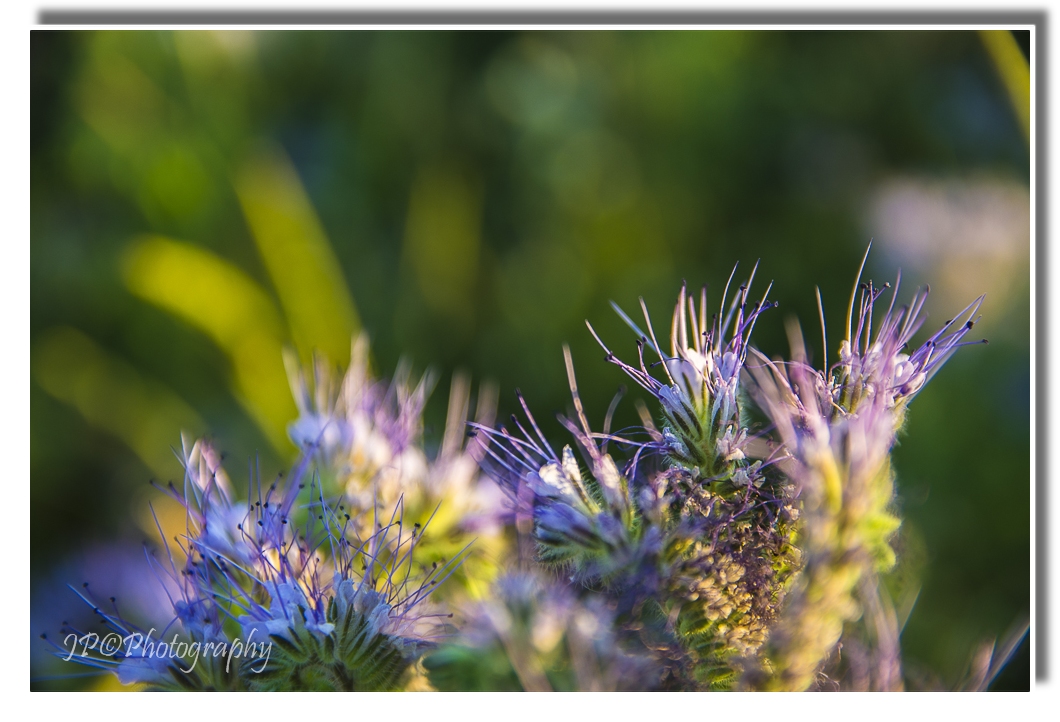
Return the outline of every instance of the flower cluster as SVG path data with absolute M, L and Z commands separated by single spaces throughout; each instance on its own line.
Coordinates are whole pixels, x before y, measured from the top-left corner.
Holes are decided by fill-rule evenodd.
M 520 396 L 527 424 L 513 417 L 513 429 L 476 427 L 493 442 L 484 466 L 509 493 L 518 525 L 535 540 L 538 560 L 579 581 L 586 593 L 615 604 L 619 632 L 653 650 L 664 688 L 727 689 L 731 687 L 809 689 L 848 623 L 858 618 L 865 604 L 878 604 L 874 574 L 895 562 L 889 541 L 897 527 L 890 453 L 910 400 L 960 345 L 975 321 L 982 297 L 910 354 L 907 345 L 922 324 L 925 293 L 917 292 L 909 306 L 889 306 L 873 333 L 874 309 L 882 291 L 871 284 L 855 285 L 851 314 L 860 289 L 857 323 L 842 342 L 839 362 L 826 372 L 810 368 L 800 341 L 793 349 L 793 361 L 771 361 L 750 348 L 750 336 L 761 313 L 776 305 L 766 298 L 750 301 L 754 271 L 726 307 L 734 270 L 722 296 L 721 308 L 709 320 L 705 288 L 697 305 L 682 287 L 672 318 L 669 353 L 662 349 L 643 301 L 645 332 L 615 305 L 616 311 L 638 336 L 638 363 L 622 362 L 589 326 L 611 361 L 658 401 L 658 421 L 643 415 L 642 435 L 591 432 L 579 397 L 569 351 L 565 354 L 577 421 L 561 417 L 585 463 L 583 467 L 569 445 L 556 454 Z M 752 399 L 767 416 L 774 431 L 753 429 L 747 412 Z M 658 357 L 662 378 L 652 373 L 644 355 L 646 346 Z M 629 452 L 620 462 L 606 451 L 608 443 Z
M 186 508 L 186 528 L 153 567 L 180 591 L 173 601 L 174 621 L 160 636 L 179 630 L 198 650 L 208 644 L 232 650 L 250 644 L 268 644 L 268 657 L 245 656 L 233 666 L 231 659 L 206 658 L 199 663 L 180 655 L 165 657 L 147 653 L 142 644 L 109 654 L 82 655 L 78 661 L 113 670 L 122 683 L 141 683 L 155 689 L 254 690 L 303 689 L 338 690 L 380 690 L 400 688 L 412 664 L 439 633 L 443 614 L 432 610 L 427 599 L 434 587 L 450 575 L 459 562 L 420 569 L 412 558 L 423 532 L 404 528 L 400 505 L 370 536 L 360 537 L 354 531 L 344 503 L 327 499 L 317 483 L 305 473 L 309 465 L 304 458 L 288 477 L 266 487 L 258 480 L 246 501 L 235 502 L 231 485 L 213 449 L 201 440 L 185 451 L 183 490 L 171 485 L 165 490 Z M 126 638 L 151 636 L 125 622 L 114 603 L 112 612 L 104 611 L 87 592 L 82 593 L 107 627 Z
M 740 380 L 751 332 L 760 313 L 774 305 L 764 299 L 748 306 L 751 277 L 723 316 L 707 324 L 705 292 L 698 312 L 682 288 L 671 324 L 671 354 L 662 353 L 645 307 L 646 336 L 619 310 L 638 336 L 639 367 L 621 362 L 597 336 L 609 359 L 658 399 L 661 410 L 661 429 L 647 418 L 643 440 L 590 430 L 577 389 L 570 353 L 565 354 L 577 421 L 561 418 L 585 458 L 585 471 L 569 445 L 556 455 L 520 395 L 527 424 L 513 417 L 514 430 L 477 427 L 493 441 L 486 466 L 510 495 L 519 515 L 531 522 L 539 559 L 611 598 L 629 629 L 651 630 L 668 686 L 724 689 L 735 683 L 743 660 L 759 648 L 783 598 L 784 588 L 799 560 L 791 538 L 798 513 L 791 497 L 792 487 L 770 472 L 771 459 L 749 459 L 752 434 L 745 419 Z M 650 345 L 660 359 L 667 382 L 654 378 L 643 358 L 644 345 Z M 633 452 L 621 466 L 605 451 L 609 443 Z
M 311 384 L 292 353 L 285 358 L 300 417 L 289 425 L 289 436 L 313 463 L 325 492 L 344 496 L 350 506 L 352 519 L 361 534 L 370 534 L 374 516 L 389 513 L 400 499 L 407 524 L 432 525 L 432 538 L 419 549 L 420 560 L 443 563 L 475 541 L 449 592 L 454 594 L 465 587 L 482 592 L 497 572 L 506 547 L 498 522 L 500 495 L 494 484 L 479 474 L 479 463 L 485 451 L 479 442 L 465 443 L 471 395 L 470 381 L 460 373 L 453 377 L 444 434 L 436 454 L 430 457 L 423 441 L 423 410 L 436 380 L 429 373 L 412 383 L 408 363 L 401 363 L 390 382 L 377 381 L 369 374 L 368 341 L 363 335 L 353 342 L 349 369 L 339 381 L 325 360 L 316 359 Z M 475 422 L 487 425 L 493 422 L 497 391 L 485 383 L 479 389 Z
M 474 422 L 469 420 L 471 389 L 466 377 L 454 377 L 444 435 L 436 452 L 428 454 L 423 437 L 423 410 L 434 383 L 429 373 L 413 383 L 404 364 L 389 383 L 372 379 L 365 338 L 354 340 L 349 369 L 341 379 L 319 358 L 309 379 L 293 356 L 286 358 L 299 415 L 288 429 L 301 454 L 289 475 L 266 485 L 256 478 L 241 501 L 207 441 L 184 444 L 184 487 L 162 489 L 186 509 L 186 527 L 151 565 L 173 602 L 174 620 L 158 637 L 179 633 L 161 655 L 141 642 L 152 637 L 84 588 L 78 592 L 117 638 L 138 644 L 99 646 L 99 637 L 64 628 L 83 649 L 78 661 L 116 672 L 120 681 L 161 689 L 296 690 L 480 689 L 565 690 L 818 689 L 842 639 L 850 642 L 847 664 L 861 689 L 901 689 L 897 623 L 879 575 L 896 563 L 891 539 L 899 527 L 891 453 L 912 399 L 960 346 L 978 318 L 981 296 L 913 351 L 909 344 L 924 322 L 925 291 L 896 307 L 900 275 L 885 313 L 875 316 L 884 288 L 856 282 L 837 363 L 811 367 L 797 325 L 790 326 L 791 359 L 769 358 L 751 347 L 751 334 L 762 313 L 777 303 L 749 296 L 757 266 L 729 302 L 730 276 L 717 313 L 709 317 L 705 288 L 696 302 L 682 287 L 671 319 L 669 351 L 661 347 L 642 299 L 645 333 L 616 305 L 616 312 L 637 335 L 637 364 L 621 361 L 589 325 L 610 361 L 654 397 L 657 413 L 642 407 L 642 426 L 613 434 L 610 427 L 617 396 L 600 431 L 592 431 L 580 396 L 570 350 L 563 347 L 574 412 L 558 418 L 574 441 L 554 446 L 518 391 L 522 415 L 494 427 L 495 393 L 480 387 Z M 769 426 L 754 423 L 753 403 Z M 450 576 L 447 595 L 434 592 Z M 440 610 L 440 595 L 456 615 Z

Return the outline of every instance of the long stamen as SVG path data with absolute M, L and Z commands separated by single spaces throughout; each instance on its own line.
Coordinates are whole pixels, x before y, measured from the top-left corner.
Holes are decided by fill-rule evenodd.
M 850 298 L 846 324 L 846 333 L 845 340 L 851 343 L 851 330 L 854 304 L 857 291 L 860 285 L 862 275 L 870 251 L 872 246 L 872 241 L 870 240 L 861 262 Z

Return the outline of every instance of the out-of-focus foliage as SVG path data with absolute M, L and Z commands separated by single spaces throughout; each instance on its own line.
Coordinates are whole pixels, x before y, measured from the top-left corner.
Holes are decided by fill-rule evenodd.
M 908 675 L 932 670 L 954 681 L 979 640 L 1001 634 L 1029 605 L 1029 157 L 1011 42 L 970 32 L 584 32 L 578 33 L 34 32 L 32 41 L 31 544 L 35 610 L 58 602 L 47 584 L 56 565 L 93 541 L 149 532 L 123 526 L 125 518 L 144 518 L 150 478 L 179 478 L 180 464 L 163 453 L 185 431 L 214 433 L 235 472 L 249 458 L 271 473 L 295 456 L 284 427 L 296 417 L 279 350 L 291 345 L 306 363 L 315 349 L 344 366 L 355 331 L 370 333 L 375 367 L 388 377 L 404 353 L 417 369 L 462 370 L 499 384 L 502 418 L 516 408 L 511 390 L 519 384 L 552 438 L 562 432 L 546 413 L 569 405 L 559 348 L 568 341 L 577 362 L 601 353 L 581 322 L 588 317 L 606 339 L 625 336 L 607 301 L 664 308 L 681 278 L 718 292 L 734 262 L 758 259 L 782 306 L 755 330 L 755 344 L 769 355 L 786 351 L 783 316 L 816 317 L 813 284 L 819 284 L 829 320 L 843 318 L 851 274 L 870 236 L 879 252 L 866 271 L 901 265 L 908 281 L 934 279 L 932 311 L 955 314 L 966 299 L 987 291 L 982 332 L 992 344 L 955 359 L 914 407 L 894 460 L 904 525 L 897 572 L 913 606 L 901 641 Z M 605 410 L 622 378 L 620 370 L 594 363 L 578 380 L 587 409 Z M 427 444 L 440 444 L 446 411 L 444 393 L 427 407 Z M 1026 654 L 999 683 L 1027 686 Z M 632 399 L 618 406 L 614 429 L 637 423 Z M 807 346 L 818 349 L 820 337 L 807 327 Z

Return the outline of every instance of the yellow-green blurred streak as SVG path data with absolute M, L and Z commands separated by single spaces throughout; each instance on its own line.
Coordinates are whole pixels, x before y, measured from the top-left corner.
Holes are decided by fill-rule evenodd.
M 163 90 L 134 62 L 126 56 L 123 40 L 127 37 L 124 33 L 98 32 L 91 34 L 84 70 L 75 89 L 75 102 L 84 120 L 118 155 L 133 160 L 163 135 L 166 120 L 174 114 L 175 108 Z
M 128 364 L 110 355 L 82 332 L 68 327 L 57 327 L 44 332 L 34 346 L 32 364 L 35 380 L 50 395 L 75 407 L 89 423 L 112 434 L 126 444 L 158 478 L 172 476 L 176 460 L 171 451 L 181 430 L 198 434 L 206 430 L 203 421 L 178 395 L 160 383 L 144 378 Z
M 360 329 L 360 322 L 337 260 L 296 173 L 282 151 L 274 148 L 264 148 L 251 153 L 236 175 L 235 187 L 255 242 L 274 285 L 302 360 L 307 363 L 314 351 L 319 351 L 333 362 L 343 364 L 349 362 L 350 338 Z
M 227 355 L 231 361 L 237 397 L 280 454 L 288 454 L 293 448 L 286 435 L 286 425 L 297 414 L 289 389 L 282 358 L 283 326 L 275 306 L 263 289 L 238 268 L 202 248 L 158 236 L 146 236 L 133 243 L 123 257 L 123 276 L 128 289 L 138 296 L 176 315 L 207 334 Z
M 1030 139 L 1030 74 L 1029 63 L 1020 50 L 1014 37 L 1010 31 L 1002 30 L 980 30 L 980 36 L 1004 84 L 1019 121 L 1021 129 L 1026 139 Z
M 479 264 L 482 191 L 480 186 L 455 169 L 446 167 L 429 167 L 420 170 L 411 192 L 403 253 L 404 262 L 411 267 L 425 302 L 434 312 L 455 322 L 462 328 L 470 329 L 474 313 L 473 292 Z

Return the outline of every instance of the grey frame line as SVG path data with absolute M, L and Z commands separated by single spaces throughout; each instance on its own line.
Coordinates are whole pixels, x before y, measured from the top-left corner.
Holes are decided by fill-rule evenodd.
M 149 10 L 103 9 L 93 10 L 41 8 L 37 22 L 42 25 L 166 25 L 428 25 L 432 24 L 477 25 L 527 24 L 540 25 L 574 25 L 578 24 L 609 25 L 672 24 L 752 25 L 928 25 L 1034 25 L 1040 29 L 1044 26 L 1046 12 L 958 12 L 932 11 L 895 13 L 876 11 L 801 11 L 779 12 L 729 11 L 667 11 L 663 10 L 599 11 L 576 9 L 565 11 L 498 10 L 486 11 L 453 10 L 447 11 L 339 10 L 244 10 L 232 9 L 198 10 L 163 9 Z

